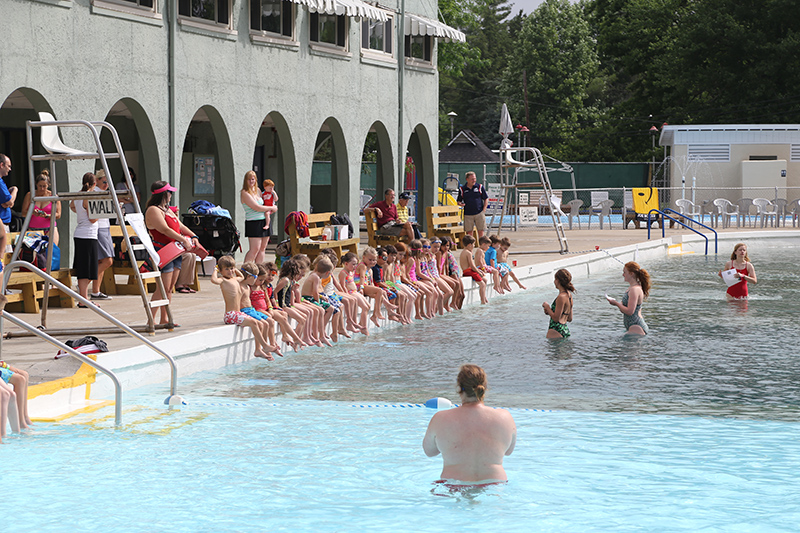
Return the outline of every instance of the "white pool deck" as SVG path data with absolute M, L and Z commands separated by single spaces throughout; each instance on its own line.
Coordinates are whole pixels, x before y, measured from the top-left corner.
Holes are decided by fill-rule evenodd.
M 551 286 L 555 270 L 566 267 L 577 281 L 599 273 L 621 268 L 620 262 L 636 260 L 646 266 L 648 261 L 674 253 L 704 253 L 705 242 L 703 238 L 686 230 L 667 230 L 663 240 L 659 229 L 652 232 L 652 240 L 647 240 L 647 230 L 607 230 L 575 230 L 567 232 L 570 254 L 536 252 L 557 248 L 553 232 L 533 231 L 504 232 L 513 241 L 510 260 L 518 262 L 515 272 L 527 287 Z M 111 380 L 70 357 L 54 359 L 56 349 L 46 342 L 30 337 L 13 337 L 17 327 L 7 323 L 3 327 L 13 338 L 2 340 L 2 359 L 30 373 L 29 406 L 32 419 L 42 421 L 55 421 L 113 403 L 114 392 Z M 253 352 L 253 342 L 250 330 L 222 324 L 223 305 L 219 290 L 206 278 L 201 278 L 201 290 L 195 294 L 175 294 L 173 298 L 173 317 L 182 326 L 171 332 L 162 331 L 147 337 L 176 360 L 179 373 L 178 390 L 180 395 L 180 378 L 199 372 L 216 369 L 250 360 Z M 147 385 L 163 383 L 165 398 L 169 392 L 170 367 L 161 356 L 124 333 L 108 334 L 97 335 L 107 342 L 111 351 L 97 355 L 98 362 L 115 373 L 122 384 L 123 392 Z M 746 230 L 719 230 L 719 266 L 728 258 L 734 242 L 747 242 L 752 250 L 762 242 L 783 243 L 800 246 L 800 229 L 789 228 Z M 87 323 L 105 326 L 103 319 L 87 309 L 50 309 L 48 316 L 48 329 L 85 328 Z M 115 296 L 112 300 L 101 303 L 104 309 L 128 324 L 144 324 L 144 314 L 139 296 Z M 467 295 L 464 312 L 472 305 L 480 305 L 477 290 L 470 279 L 464 278 Z M 19 314 L 27 322 L 39 326 L 40 315 Z M 296 356 L 287 348 L 283 359 L 262 364 L 282 364 Z M 385 323 L 383 328 L 402 327 L 412 331 L 415 326 L 401 326 L 395 323 Z M 493 300 L 504 297 L 489 289 L 490 307 Z M 709 256 L 714 254 L 713 235 L 709 247 Z M 58 336 L 61 341 L 81 335 Z M 306 348 L 307 352 L 326 348 Z

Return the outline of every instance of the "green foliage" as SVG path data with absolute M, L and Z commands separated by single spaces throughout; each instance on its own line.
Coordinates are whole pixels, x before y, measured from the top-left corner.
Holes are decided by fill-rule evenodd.
M 559 159 L 569 154 L 563 153 L 569 140 L 584 128 L 593 126 L 601 115 L 603 105 L 601 100 L 603 81 L 599 76 L 599 64 L 595 43 L 589 24 L 584 16 L 582 6 L 570 4 L 567 0 L 546 0 L 533 14 L 525 19 L 513 45 L 515 53 L 509 56 L 508 67 L 504 70 L 501 91 L 507 100 L 514 120 L 528 125 L 533 143 Z M 527 94 L 530 116 L 526 119 L 524 105 L 526 94 L 523 77 L 527 79 Z
M 512 16 L 506 0 L 443 0 L 439 4 L 446 21 L 467 33 L 467 44 L 439 44 L 441 141 L 446 144 L 450 131 L 447 111 L 457 111 L 456 130 L 470 128 L 491 147 L 498 146 L 499 109 L 507 101 L 515 124 L 526 123 L 522 75 L 525 71 L 532 143 L 561 160 L 625 161 L 650 160 L 653 155 L 650 127 L 664 123 L 800 123 L 800 10 L 795 0 L 761 0 L 755 3 L 738 0 L 582 0 L 576 5 L 564 0 L 548 0 L 530 15 Z

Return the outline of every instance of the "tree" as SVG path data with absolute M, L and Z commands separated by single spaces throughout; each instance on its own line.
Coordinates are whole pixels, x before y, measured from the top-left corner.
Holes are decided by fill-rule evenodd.
M 503 74 L 502 90 L 515 122 L 525 122 L 524 103 L 526 96 L 523 81 L 523 72 L 527 79 L 527 96 L 530 109 L 530 128 L 532 142 L 554 157 L 574 160 L 578 154 L 568 152 L 567 147 L 574 149 L 577 145 L 571 141 L 582 129 L 595 126 L 602 113 L 604 105 L 600 98 L 603 84 L 599 74 L 599 62 L 591 29 L 584 13 L 584 6 L 571 4 L 566 0 L 546 0 L 533 14 L 525 19 L 513 45 L 513 53 L 509 54 L 508 65 Z

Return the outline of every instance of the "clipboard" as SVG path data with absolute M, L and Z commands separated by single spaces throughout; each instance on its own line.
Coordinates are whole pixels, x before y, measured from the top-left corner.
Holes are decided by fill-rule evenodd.
M 736 277 L 737 272 L 736 269 L 731 269 L 729 270 L 725 270 L 721 272 L 722 278 L 725 283 L 729 287 L 741 282 L 743 279 Z

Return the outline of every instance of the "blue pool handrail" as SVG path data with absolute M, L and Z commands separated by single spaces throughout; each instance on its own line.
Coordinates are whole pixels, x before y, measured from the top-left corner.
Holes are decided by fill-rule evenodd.
M 718 252 L 718 235 L 716 231 L 700 222 L 689 217 L 670 208 L 665 208 L 664 212 L 659 209 L 651 209 L 648 213 L 648 241 L 651 237 L 651 214 L 655 212 L 660 213 L 662 217 L 667 218 L 696 233 L 705 239 L 705 255 L 708 255 L 708 237 L 704 234 L 671 216 L 667 215 L 666 211 L 676 214 L 689 221 L 697 224 L 709 230 L 714 233 L 715 243 L 715 256 Z M 665 227 L 662 219 L 661 225 L 662 234 L 662 238 L 665 238 Z

